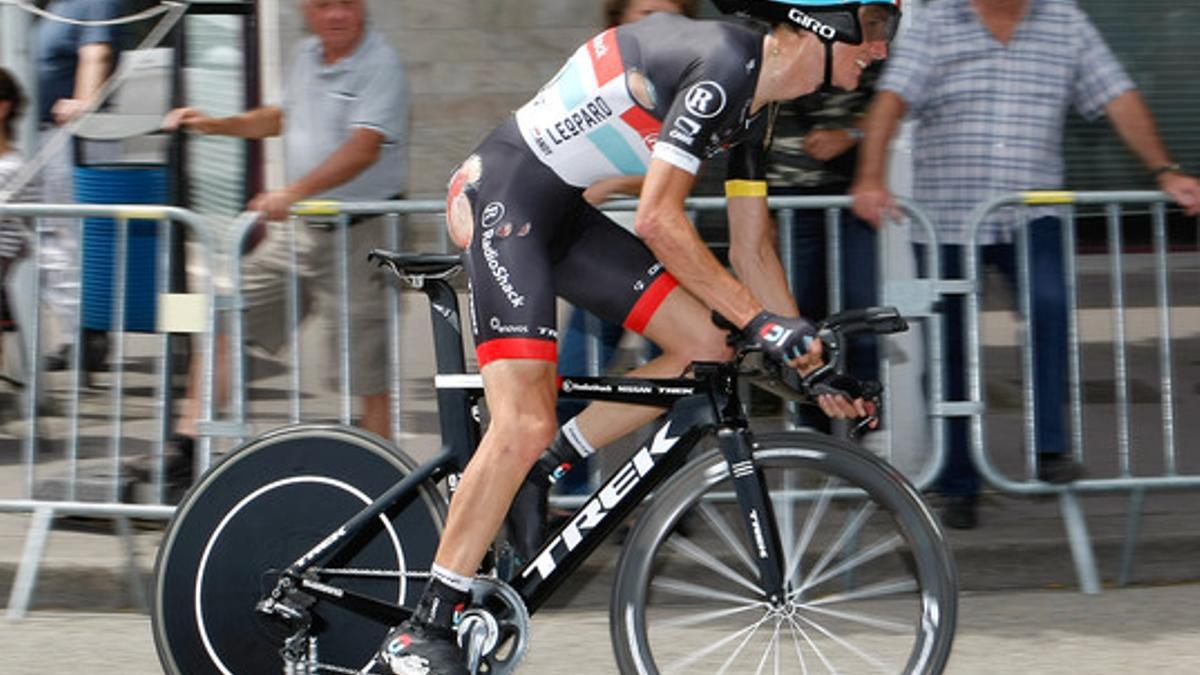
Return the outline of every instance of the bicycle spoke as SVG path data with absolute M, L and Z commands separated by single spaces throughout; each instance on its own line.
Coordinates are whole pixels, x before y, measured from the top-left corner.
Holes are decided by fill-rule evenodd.
M 747 578 L 741 575 L 696 544 L 689 539 L 676 533 L 669 538 L 666 543 L 668 547 L 702 565 L 717 574 L 753 592 L 762 594 L 762 589 Z
M 890 668 L 877 658 L 856 647 L 806 616 L 800 615 L 800 620 L 811 625 L 816 630 L 881 672 L 889 674 L 895 672 L 895 668 Z
M 898 634 L 905 634 L 913 631 L 913 626 L 885 619 L 875 618 L 856 612 L 850 612 L 842 610 L 836 610 L 824 607 L 801 604 L 800 608 L 837 618 L 858 623 L 879 629 L 891 631 Z
M 752 574 L 757 578 L 760 572 L 746 548 L 738 539 L 734 530 L 726 518 L 719 513 L 712 505 L 706 502 L 701 502 L 698 508 L 701 514 L 717 533 L 719 537 Z
M 850 557 L 816 577 L 806 581 L 801 590 L 817 586 L 827 580 L 893 551 L 904 542 L 900 535 L 896 534 Z
M 772 497 L 781 550 L 785 548 L 784 542 L 790 542 L 794 540 L 795 528 L 795 513 L 791 503 L 795 498 L 796 469 L 790 468 L 783 468 L 781 489 L 777 491 L 772 491 Z M 784 569 L 791 569 L 791 562 L 787 557 L 788 551 L 784 549 Z
M 780 619 L 777 618 L 772 636 L 765 649 L 754 675 L 762 675 L 766 666 L 768 659 L 773 652 L 776 655 L 775 664 L 775 672 L 778 673 L 778 667 L 777 642 L 779 635 Z
M 735 632 L 699 651 L 693 653 L 683 660 L 670 665 L 663 671 L 667 673 L 678 672 L 693 672 L 690 668 L 694 663 L 723 648 L 729 643 L 748 633 L 752 634 L 766 619 L 765 617 Z
M 822 651 L 809 636 L 807 632 L 803 629 L 795 619 L 788 617 L 789 622 L 796 630 L 813 651 L 826 668 L 828 672 L 836 674 L 837 670 L 824 654 Z
M 708 600 L 720 600 L 740 604 L 757 603 L 765 608 L 766 603 L 756 598 L 750 598 L 692 583 L 670 578 L 660 578 L 654 580 L 651 585 L 653 589 L 675 594 L 682 596 Z
M 808 675 L 808 670 L 806 660 L 803 655 L 803 652 L 797 634 L 802 632 L 792 619 L 788 618 L 788 623 L 792 629 L 790 632 L 800 666 L 802 675 Z
M 805 608 L 873 598 L 888 595 L 893 595 L 917 591 L 920 587 L 915 579 L 905 578 L 871 584 L 852 591 L 839 592 L 817 598 L 812 599 L 804 603 Z M 794 591 L 791 596 L 799 595 L 799 591 Z
M 826 479 L 818 499 L 810 508 L 803 528 L 801 537 L 793 549 L 787 576 L 788 584 L 795 586 L 800 573 L 800 564 L 815 533 L 817 524 L 822 520 L 833 495 L 833 477 Z
M 755 624 L 735 650 L 729 656 L 717 672 L 717 675 L 723 675 L 733 663 L 737 661 L 739 655 L 746 646 L 753 638 L 757 634 L 758 630 L 767 619 L 765 615 L 764 618 L 760 620 Z
M 679 628 L 690 627 L 757 609 L 762 610 L 762 602 L 753 602 L 730 608 L 697 614 L 691 614 L 678 619 L 664 620 L 656 622 L 657 625 L 672 628 Z
M 837 556 L 875 510 L 875 504 L 869 501 L 864 503 L 857 513 L 848 518 L 834 543 L 828 548 L 810 572 L 807 580 L 801 585 L 800 589 L 804 590 L 812 586 L 811 580 L 821 574 L 832 560 Z

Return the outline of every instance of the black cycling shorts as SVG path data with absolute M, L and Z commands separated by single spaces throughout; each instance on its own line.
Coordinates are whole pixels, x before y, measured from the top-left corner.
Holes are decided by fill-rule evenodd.
M 511 118 L 485 140 L 451 178 L 447 201 L 447 222 L 453 242 L 466 250 L 471 316 L 479 365 L 506 358 L 530 358 L 556 361 L 556 294 L 604 319 L 640 333 L 677 282 L 639 239 L 583 200 L 581 189 L 567 185 L 529 151 Z

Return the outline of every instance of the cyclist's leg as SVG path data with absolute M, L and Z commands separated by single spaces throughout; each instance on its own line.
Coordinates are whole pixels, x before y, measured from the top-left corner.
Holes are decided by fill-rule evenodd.
M 435 561 L 439 564 L 466 577 L 474 573 L 500 526 L 516 491 L 533 464 L 553 438 L 556 428 L 554 409 L 555 399 L 555 365 L 553 361 L 534 359 L 505 359 L 492 362 L 482 369 L 485 391 L 491 422 L 473 458 L 463 474 L 451 505 L 445 533 Z
M 578 220 L 578 227 L 555 264 L 556 282 L 563 296 L 606 320 L 619 323 L 647 337 L 662 349 L 661 355 L 629 373 L 636 377 L 679 377 L 693 361 L 725 360 L 729 355 L 724 332 L 712 323 L 710 311 L 689 292 L 678 285 L 641 241 L 594 208 L 585 205 Z M 592 403 L 573 421 L 591 447 L 600 447 L 649 422 L 662 413 L 662 408 L 603 402 Z
M 633 377 L 678 377 L 695 361 L 719 361 L 729 358 L 728 348 L 725 344 L 725 333 L 712 323 L 710 311 L 692 294 L 681 287 L 676 287 L 666 297 L 640 333 L 661 347 L 663 354 L 628 373 Z M 651 421 L 663 413 L 661 408 L 601 402 L 591 404 L 575 418 L 575 425 L 593 447 L 601 447 Z

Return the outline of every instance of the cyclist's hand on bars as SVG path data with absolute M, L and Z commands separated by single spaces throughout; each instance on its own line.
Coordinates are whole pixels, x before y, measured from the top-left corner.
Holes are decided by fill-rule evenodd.
M 744 328 L 745 334 L 772 360 L 799 369 L 803 372 L 813 370 L 821 365 L 819 346 L 813 355 L 807 354 L 815 341 L 816 329 L 812 323 L 801 317 L 785 317 L 764 310 L 754 317 Z
M 862 383 L 852 376 L 838 373 L 831 373 L 809 387 L 809 392 L 826 415 L 832 418 L 847 419 L 858 419 L 874 417 L 877 408 L 874 402 L 863 397 Z M 874 419 L 869 426 L 873 429 L 879 422 Z
M 881 227 L 886 219 L 895 218 L 900 215 L 893 196 L 880 180 L 856 180 L 852 186 L 850 191 L 853 198 L 852 210 L 860 218 L 877 228 Z
M 1180 205 L 1188 216 L 1193 216 L 1200 213 L 1200 179 L 1184 173 L 1168 171 L 1160 175 L 1157 180 L 1160 189 L 1170 195 L 1172 199 Z
M 166 114 L 160 127 L 165 131 L 175 131 L 181 129 L 187 129 L 197 131 L 205 134 L 212 133 L 212 127 L 213 119 L 196 108 L 183 107 L 173 109 Z
M 300 200 L 300 196 L 286 188 L 278 190 L 270 191 L 261 193 L 249 202 L 247 209 L 264 213 L 268 221 L 281 221 L 286 220 L 293 205 Z

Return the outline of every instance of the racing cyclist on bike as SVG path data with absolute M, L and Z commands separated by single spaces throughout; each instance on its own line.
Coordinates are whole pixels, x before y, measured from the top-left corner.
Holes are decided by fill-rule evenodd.
M 387 634 L 372 670 L 377 673 L 456 675 L 467 672 L 454 630 L 456 615 L 467 605 L 471 580 L 528 473 L 570 459 L 570 453 L 600 446 L 654 419 L 660 409 L 609 403 L 592 404 L 557 439 L 555 295 L 645 335 L 662 348 L 663 354 L 629 374 L 644 377 L 677 377 L 693 362 L 729 359 L 725 333 L 710 321 L 714 310 L 744 329 L 768 356 L 806 372 L 821 364 L 821 348 L 812 324 L 797 315 L 767 224 L 732 238 L 754 263 L 739 267 L 742 283 L 724 269 L 703 242 L 683 209 L 702 159 L 768 133 L 772 104 L 827 87 L 856 88 L 862 70 L 883 57 L 898 20 L 900 0 L 714 0 L 723 11 L 742 13 L 773 25 L 768 34 L 734 23 L 697 21 L 664 12 L 602 33 L 583 45 L 540 92 L 486 138 L 450 179 L 446 213 L 450 237 L 465 253 L 473 331 L 490 417 L 489 427 L 455 491 L 429 583 L 411 618 Z M 604 178 L 645 174 L 632 236 L 582 199 L 583 189 Z M 766 188 L 757 169 L 733 162 L 727 190 L 731 208 L 765 209 Z M 867 403 L 835 394 L 820 395 L 820 407 L 832 417 L 866 417 Z

